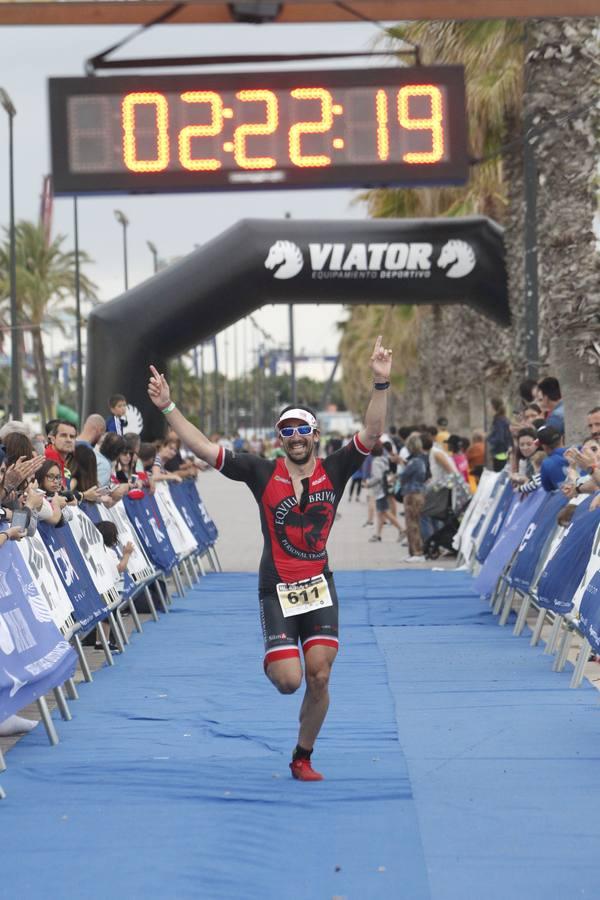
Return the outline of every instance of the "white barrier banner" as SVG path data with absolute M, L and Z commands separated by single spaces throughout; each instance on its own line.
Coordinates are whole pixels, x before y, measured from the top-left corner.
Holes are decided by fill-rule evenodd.
M 197 543 L 192 533 L 174 504 L 173 500 L 166 483 L 162 482 L 156 486 L 155 497 L 169 537 L 177 556 L 186 555 L 197 550 Z
M 500 474 L 484 469 L 481 476 L 477 490 L 466 513 L 462 520 L 458 531 L 453 540 L 453 545 L 460 553 L 468 564 L 473 551 L 472 540 L 472 534 L 480 520 L 485 517 L 491 505 L 491 493 Z
M 32 537 L 14 544 L 25 562 L 32 579 L 40 594 L 47 603 L 51 619 L 57 627 L 64 632 L 74 625 L 73 606 L 65 588 L 58 575 L 47 548 L 39 534 L 35 533 Z
M 119 583 L 120 579 L 114 555 L 109 553 L 105 547 L 103 538 L 96 526 L 87 515 L 77 508 L 73 508 L 73 518 L 66 527 L 70 528 L 80 551 L 83 556 L 88 571 L 99 593 L 103 595 L 108 594 L 113 594 Z
M 100 505 L 100 516 L 106 521 L 112 521 L 116 526 L 119 540 L 121 547 L 130 542 L 134 547 L 134 551 L 130 557 L 127 567 L 127 572 L 135 582 L 140 582 L 155 575 L 155 570 L 145 553 L 138 537 L 129 520 L 122 503 L 118 503 L 109 509 Z

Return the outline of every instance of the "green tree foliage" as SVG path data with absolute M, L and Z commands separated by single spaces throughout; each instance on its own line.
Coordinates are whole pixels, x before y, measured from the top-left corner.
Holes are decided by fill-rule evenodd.
M 64 323 L 58 313 L 72 311 L 64 304 L 75 295 L 75 255 L 73 251 L 65 251 L 61 248 L 66 238 L 60 235 L 47 243 L 43 225 L 22 220 L 16 224 L 16 272 L 19 324 L 29 326 L 31 331 L 40 413 L 43 421 L 51 417 L 53 410 L 52 395 L 43 339 L 43 330 L 48 327 L 55 327 L 64 332 Z M 0 287 L 3 317 L 6 322 L 9 292 L 9 271 L 10 249 L 9 239 L 5 229 L 6 238 L 0 249 Z M 83 267 L 92 261 L 84 251 L 79 252 L 81 297 L 85 300 L 96 300 L 96 286 L 83 271 Z
M 372 217 L 393 218 L 431 218 L 440 216 L 482 214 L 503 222 L 508 201 L 500 148 L 504 142 L 511 139 L 510 124 L 519 117 L 522 100 L 524 41 L 523 25 L 515 19 L 459 22 L 435 21 L 413 22 L 390 29 L 386 41 L 392 54 L 402 40 L 418 44 L 424 64 L 460 64 L 465 66 L 467 94 L 467 111 L 470 147 L 474 161 L 468 185 L 458 187 L 422 188 L 385 188 L 369 191 L 361 197 Z M 352 308 L 348 320 L 342 324 L 341 348 L 344 396 L 349 407 L 357 411 L 364 403 L 365 389 L 355 375 L 356 366 L 365 354 L 379 328 L 394 351 L 395 391 L 401 390 L 406 375 L 414 366 L 419 344 L 420 324 L 428 314 L 428 309 L 408 306 L 395 308 L 359 306 Z

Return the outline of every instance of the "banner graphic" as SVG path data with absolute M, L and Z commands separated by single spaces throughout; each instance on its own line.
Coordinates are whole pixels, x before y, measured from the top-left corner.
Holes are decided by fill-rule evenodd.
M 90 576 L 87 566 L 68 525 L 59 528 L 43 523 L 38 523 L 38 531 L 44 542 L 54 563 L 60 579 L 64 586 L 72 603 L 76 621 L 79 622 L 83 631 L 89 631 L 93 625 L 108 615 L 108 608 Z
M 101 534 L 92 520 L 83 512 L 76 508 L 73 512 L 73 517 L 68 526 L 71 530 L 89 573 L 99 593 L 105 597 L 109 603 L 118 600 L 118 592 L 116 588 L 119 578 L 116 572 L 116 566 L 107 551 Z
M 118 503 L 111 508 L 101 507 L 101 514 L 103 519 L 113 522 L 117 528 L 119 542 L 121 547 L 128 543 L 133 543 L 134 551 L 130 557 L 126 574 L 130 576 L 134 583 L 141 583 L 156 574 L 153 565 L 147 557 L 140 540 L 126 513 L 122 503 Z
M 37 531 L 33 536 L 15 544 L 17 550 L 21 555 L 40 594 L 45 598 L 53 620 L 56 626 L 65 633 L 75 624 L 73 605 L 65 588 L 59 577 L 58 573 L 47 548 Z
M 574 517 L 554 555 L 547 563 L 540 575 L 537 585 L 537 599 L 540 606 L 563 615 L 573 609 L 573 598 L 586 570 L 600 521 L 600 510 L 591 511 L 587 510 L 587 514 Z
M 476 556 L 477 561 L 483 564 L 487 558 L 493 546 L 505 523 L 511 507 L 520 499 L 515 493 L 512 484 L 506 483 L 502 492 L 498 500 L 493 513 L 477 549 Z
M 58 630 L 45 598 L 39 591 L 26 567 L 24 559 L 11 542 L 3 546 L 0 561 L 0 722 L 17 712 L 53 688 L 61 684 L 74 673 L 77 659 L 76 654 Z
M 135 500 L 125 497 L 123 501 L 127 514 L 141 542 L 145 552 L 153 565 L 162 571 L 170 571 L 177 562 L 177 556 L 168 535 L 154 497 L 147 494 L 144 498 Z
M 519 545 L 530 522 L 545 498 L 545 492 L 540 489 L 522 499 L 518 498 L 511 506 L 503 527 L 488 556 L 474 584 L 475 589 L 484 597 L 489 598 L 492 594 L 500 576 L 506 565 Z
M 155 498 L 172 545 L 179 558 L 185 556 L 198 550 L 194 536 L 176 507 L 166 482 L 161 482 L 156 485 Z
M 557 515 L 568 501 L 563 493 L 558 491 L 547 494 L 536 514 L 528 526 L 522 539 L 508 575 L 508 581 L 514 587 L 524 591 L 528 590 L 535 576 L 537 569 L 545 558 L 545 550 L 557 526 Z

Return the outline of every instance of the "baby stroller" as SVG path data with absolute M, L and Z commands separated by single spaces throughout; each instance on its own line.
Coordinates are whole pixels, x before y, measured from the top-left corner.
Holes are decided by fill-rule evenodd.
M 422 514 L 434 520 L 435 530 L 424 542 L 424 554 L 427 559 L 438 559 L 442 548 L 448 551 L 449 555 L 456 557 L 457 553 L 453 546 L 453 539 L 458 530 L 462 516 L 470 501 L 470 497 L 464 493 L 461 485 L 457 484 L 452 487 L 439 487 L 428 492 Z

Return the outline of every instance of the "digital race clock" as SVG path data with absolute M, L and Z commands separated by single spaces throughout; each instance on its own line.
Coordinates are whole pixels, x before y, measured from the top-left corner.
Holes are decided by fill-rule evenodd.
M 468 172 L 463 68 L 439 66 L 293 72 L 69 78 L 49 79 L 54 190 L 58 194 L 101 192 L 163 192 L 270 188 L 450 184 L 465 182 Z

